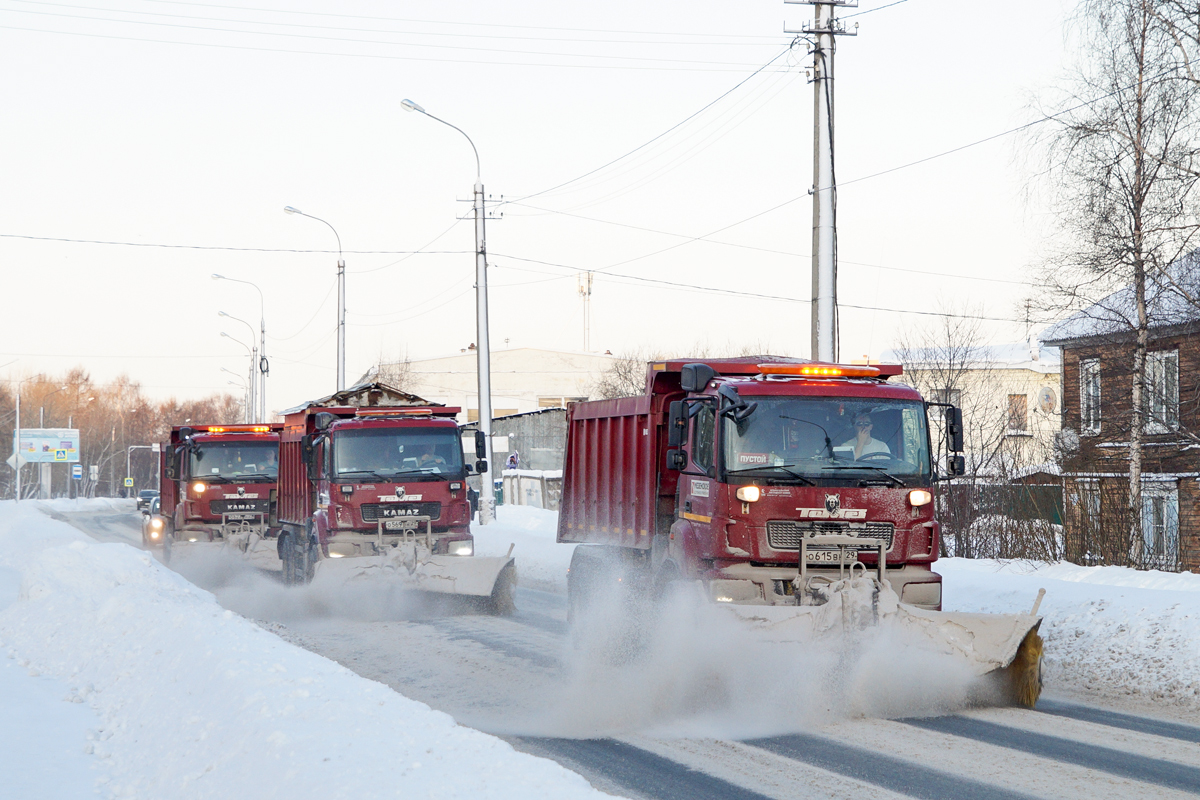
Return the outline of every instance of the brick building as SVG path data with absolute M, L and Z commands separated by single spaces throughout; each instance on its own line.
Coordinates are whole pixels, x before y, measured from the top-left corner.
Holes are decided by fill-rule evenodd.
M 1148 289 L 1149 338 L 1143 389 L 1141 506 L 1135 510 L 1129 504 L 1130 449 L 1136 333 L 1129 320 L 1137 320 L 1132 287 L 1127 287 L 1049 328 L 1042 336 L 1044 345 L 1062 348 L 1062 431 L 1059 440 L 1066 514 L 1068 558 L 1079 563 L 1120 564 L 1139 567 L 1200 572 L 1200 334 L 1200 308 L 1194 302 L 1199 295 L 1187 289 L 1200 283 L 1200 260 L 1192 255 L 1172 265 L 1169 279 Z

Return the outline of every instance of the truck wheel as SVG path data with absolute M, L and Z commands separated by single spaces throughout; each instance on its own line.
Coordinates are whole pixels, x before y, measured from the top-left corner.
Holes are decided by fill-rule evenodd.
M 174 537 L 174 532 L 172 526 L 164 526 L 162 553 L 162 560 L 164 564 L 169 564 L 172 552 L 172 545 Z
M 515 598 L 516 578 L 515 568 L 513 564 L 509 564 L 502 569 L 498 576 L 492 593 L 487 602 L 487 613 L 497 616 L 512 616 L 516 610 Z

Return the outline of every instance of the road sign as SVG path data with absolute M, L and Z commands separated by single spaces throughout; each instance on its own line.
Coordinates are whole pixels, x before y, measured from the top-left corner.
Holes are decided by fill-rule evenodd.
M 67 461 L 67 457 L 68 451 L 64 449 L 55 449 L 54 462 L 63 462 Z
M 72 471 L 72 478 L 76 480 L 82 480 L 83 474 L 83 469 L 81 464 L 77 463 L 72 465 L 71 469 Z
M 19 465 L 24 466 L 29 460 L 19 453 L 15 453 L 7 459 L 6 462 L 9 466 L 15 469 Z
M 89 480 L 94 481 L 98 481 L 99 478 L 98 465 L 89 465 Z
M 124 479 L 124 487 L 132 487 L 134 484 L 133 478 L 128 477 Z

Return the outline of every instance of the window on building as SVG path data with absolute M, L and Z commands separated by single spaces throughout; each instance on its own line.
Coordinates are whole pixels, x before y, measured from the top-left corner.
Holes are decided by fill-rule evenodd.
M 1146 354 L 1146 431 L 1154 433 L 1165 433 L 1177 428 L 1179 399 L 1178 384 L 1178 350 L 1173 350 L 1150 352 Z
M 569 403 L 582 402 L 586 401 L 588 397 L 553 396 L 555 397 L 538 397 L 538 408 L 566 408 Z
M 1009 433 L 1025 433 L 1028 429 L 1028 399 L 1026 394 L 1009 394 L 1008 399 L 1008 422 L 1007 429 Z
M 1100 432 L 1101 418 L 1101 395 L 1100 362 L 1098 358 L 1080 360 L 1080 415 L 1082 432 L 1094 434 Z
M 1135 545 L 1134 560 L 1146 567 L 1173 570 L 1178 566 L 1178 492 L 1175 483 L 1149 483 L 1142 486 L 1142 540 Z

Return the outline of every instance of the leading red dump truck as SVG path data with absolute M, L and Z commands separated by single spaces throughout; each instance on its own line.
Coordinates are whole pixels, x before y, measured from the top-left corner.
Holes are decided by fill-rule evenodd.
M 678 360 L 650 363 L 645 395 L 571 405 L 557 541 L 577 544 L 568 575 L 568 609 L 573 619 L 595 602 L 597 587 L 621 581 L 625 587 L 654 597 L 681 581 L 698 588 L 712 601 L 759 620 L 786 617 L 785 608 L 822 607 L 847 583 L 842 579 L 871 570 L 878 576 L 869 608 L 877 617 L 880 607 L 935 638 L 955 635 L 946 624 L 972 630 L 976 645 L 961 652 L 984 673 L 1010 666 L 1021 647 L 1037 656 L 1021 678 L 1026 703 L 1032 673 L 1040 680 L 1040 643 L 1035 616 L 941 614 L 941 577 L 931 569 L 938 555 L 939 533 L 932 493 L 935 473 L 925 402 L 916 390 L 887 380 L 902 373 L 900 365 L 854 366 L 772 357 L 698 361 Z M 961 411 L 946 407 L 948 451 L 961 451 Z M 961 473 L 962 456 L 950 455 L 949 469 Z
M 161 513 L 166 525 L 164 553 L 169 557 L 170 547 L 178 543 L 235 542 L 244 550 L 253 539 L 264 539 L 273 535 L 273 517 L 277 487 L 280 425 L 254 424 L 232 424 L 204 426 L 175 426 L 161 451 Z
M 455 417 L 460 409 L 434 405 L 370 406 L 326 406 L 315 402 L 286 414 L 281 441 L 279 520 L 281 531 L 278 545 L 286 584 L 308 583 L 320 569 L 374 570 L 418 590 L 488 598 L 499 613 L 512 611 L 515 574 L 512 558 L 474 558 L 474 541 L 470 529 L 471 512 L 466 481 L 468 470 Z

